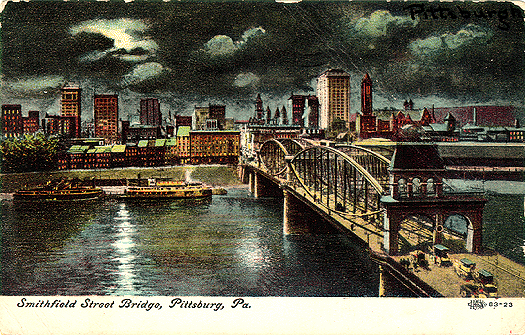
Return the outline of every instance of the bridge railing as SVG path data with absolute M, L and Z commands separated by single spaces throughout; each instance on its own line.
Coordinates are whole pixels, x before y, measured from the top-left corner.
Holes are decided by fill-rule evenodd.
M 286 138 L 282 139 L 274 139 L 264 142 L 258 153 L 258 158 L 262 166 L 263 170 L 273 176 L 282 179 L 286 179 L 286 157 L 295 155 L 311 144 L 301 139 L 289 139 Z

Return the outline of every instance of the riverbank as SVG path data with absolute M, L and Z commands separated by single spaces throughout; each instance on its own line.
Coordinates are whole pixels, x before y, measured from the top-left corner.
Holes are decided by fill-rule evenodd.
M 64 178 L 85 180 L 93 178 L 102 179 L 125 179 L 148 178 L 168 178 L 176 180 L 184 180 L 189 179 L 193 181 L 199 181 L 212 186 L 236 186 L 242 184 L 237 176 L 236 169 L 234 166 L 217 165 L 187 165 L 183 166 L 168 166 L 153 168 L 138 168 L 134 167 L 109 169 L 87 170 L 75 170 L 43 172 L 0 174 L 0 193 L 11 193 L 26 186 L 29 187 L 36 186 L 45 183 L 50 180 Z

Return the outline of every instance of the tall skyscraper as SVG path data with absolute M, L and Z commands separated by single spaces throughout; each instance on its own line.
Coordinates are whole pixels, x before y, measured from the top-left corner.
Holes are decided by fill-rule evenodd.
M 308 126 L 311 128 L 319 128 L 319 102 L 317 96 L 308 96 L 307 101 L 308 99 L 308 107 L 309 111 L 308 116 Z
M 107 144 L 112 144 L 118 141 L 118 95 L 101 94 L 101 95 L 94 95 L 94 117 L 95 137 L 99 137 L 104 138 Z
M 147 125 L 160 126 L 162 122 L 162 116 L 160 110 L 160 104 L 158 99 L 152 98 L 148 98 L 146 99 L 141 99 L 140 104 L 140 121 L 142 125 Z
M 77 85 L 70 83 L 68 83 L 61 88 L 61 116 L 75 117 L 75 125 L 73 125 L 75 137 L 80 137 L 81 131 L 81 88 Z
M 376 121 L 376 117 L 373 113 L 372 102 L 372 80 L 367 72 L 362 80 L 361 89 L 361 114 L 358 114 L 356 118 L 356 129 L 360 137 L 369 132 L 375 132 L 377 129 Z
M 361 90 L 361 111 L 363 115 L 371 115 L 373 110 L 372 105 L 372 81 L 368 73 L 366 73 L 362 81 Z
M 1 126 L 1 131 L 3 139 L 17 137 L 22 136 L 23 130 L 22 113 L 21 109 L 21 105 L 17 104 L 6 104 L 2 105 Z
M 327 129 L 332 125 L 332 122 L 338 118 L 344 121 L 347 128 L 350 128 L 350 75 L 343 70 L 333 69 L 329 69 L 321 74 L 317 80 L 317 95 L 320 105 L 320 128 Z
M 304 126 L 303 113 L 304 115 L 305 101 L 306 97 L 303 95 L 295 95 L 291 94 L 293 95 L 288 99 L 293 101 L 292 102 L 292 125 L 299 125 Z

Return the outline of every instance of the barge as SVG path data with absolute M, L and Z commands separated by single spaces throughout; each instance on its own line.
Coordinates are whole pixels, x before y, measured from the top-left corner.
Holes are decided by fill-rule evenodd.
M 57 183 L 49 182 L 47 184 L 31 188 L 20 189 L 13 194 L 13 200 L 17 202 L 62 202 L 73 201 L 96 200 L 105 194 L 101 188 L 92 186 L 80 186 L 63 180 Z
M 148 181 L 148 186 L 131 186 L 127 188 L 124 194 L 124 198 L 137 199 L 175 199 L 198 198 L 207 198 L 212 196 L 212 189 L 206 186 L 201 183 L 195 182 L 171 181 L 155 181 L 153 178 Z

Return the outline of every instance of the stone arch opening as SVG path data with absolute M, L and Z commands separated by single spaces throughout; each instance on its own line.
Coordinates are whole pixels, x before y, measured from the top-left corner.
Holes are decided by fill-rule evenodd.
M 408 197 L 408 187 L 407 182 L 406 180 L 402 178 L 403 179 L 399 179 L 398 184 L 398 189 L 399 195 L 401 198 L 405 198 Z
M 466 250 L 472 250 L 474 230 L 471 220 L 466 215 L 459 213 L 449 213 L 444 220 L 443 244 L 447 245 L 452 252 L 463 252 Z
M 422 196 L 422 192 L 421 181 L 418 177 L 412 179 L 412 194 L 414 197 L 418 197 Z
M 424 214 L 410 214 L 405 216 L 401 222 L 399 231 L 398 248 L 399 253 L 404 254 L 416 249 L 423 250 L 431 250 L 433 242 L 433 232 L 435 219 L 428 215 Z
M 426 183 L 426 186 L 427 196 L 432 197 L 432 196 L 436 196 L 436 188 L 435 181 L 433 178 L 429 178 Z

